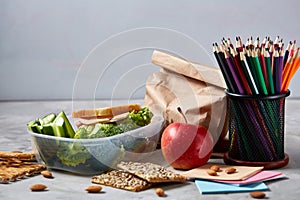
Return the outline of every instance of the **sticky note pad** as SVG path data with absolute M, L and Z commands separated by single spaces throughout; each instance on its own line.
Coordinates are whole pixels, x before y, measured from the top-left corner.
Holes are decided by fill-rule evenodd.
M 259 167 L 239 166 L 219 165 L 220 166 L 220 170 L 221 171 L 217 172 L 217 176 L 212 176 L 207 174 L 207 170 L 214 164 L 207 164 L 205 165 L 182 173 L 182 175 L 183 175 L 190 178 L 202 179 L 217 180 L 243 180 L 258 173 L 259 172 L 263 169 L 263 167 Z M 225 173 L 226 168 L 230 168 L 228 167 L 233 167 L 236 169 L 236 173 L 230 174 Z
M 201 180 L 195 180 L 196 185 L 198 189 L 201 194 L 209 194 L 228 193 L 246 192 L 259 191 L 263 191 L 268 190 L 268 188 L 266 184 L 262 182 L 260 182 L 244 185 L 239 186 L 231 184 L 215 182 L 211 181 Z
M 258 182 L 266 181 L 271 179 L 273 180 L 282 178 L 286 177 L 280 172 L 272 171 L 262 171 L 244 180 L 238 180 L 234 181 L 226 180 L 215 180 L 218 182 L 233 184 L 240 185 L 248 184 Z

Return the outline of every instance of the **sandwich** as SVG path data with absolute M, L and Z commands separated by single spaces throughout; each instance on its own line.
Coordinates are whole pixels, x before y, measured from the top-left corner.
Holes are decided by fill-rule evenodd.
M 80 139 L 89 138 L 95 138 L 106 137 L 115 135 L 129 131 L 149 124 L 153 115 L 148 107 L 142 107 L 138 104 L 130 104 L 126 105 L 109 107 L 74 111 L 72 114 L 72 117 L 77 119 L 76 123 L 77 129 L 75 133 L 74 138 Z

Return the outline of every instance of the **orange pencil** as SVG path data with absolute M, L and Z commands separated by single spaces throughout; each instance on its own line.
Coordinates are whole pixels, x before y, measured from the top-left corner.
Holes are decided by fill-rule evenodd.
M 290 82 L 293 76 L 296 72 L 299 66 L 296 65 L 299 65 L 299 60 L 298 56 L 299 52 L 299 48 L 297 48 L 297 49 L 293 54 L 287 62 L 283 72 L 282 78 L 283 82 L 282 87 L 282 91 L 285 92 L 288 88 Z

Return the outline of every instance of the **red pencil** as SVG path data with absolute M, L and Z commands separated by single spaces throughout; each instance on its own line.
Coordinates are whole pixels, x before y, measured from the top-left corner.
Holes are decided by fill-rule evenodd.
M 230 50 L 231 50 L 231 54 L 233 57 L 234 67 L 235 65 L 236 71 L 237 71 L 239 75 L 244 89 L 245 89 L 247 95 L 248 94 L 252 94 L 251 87 L 250 89 L 249 84 L 244 73 L 242 69 L 242 67 L 240 63 L 240 60 L 239 55 L 234 48 L 231 47 Z

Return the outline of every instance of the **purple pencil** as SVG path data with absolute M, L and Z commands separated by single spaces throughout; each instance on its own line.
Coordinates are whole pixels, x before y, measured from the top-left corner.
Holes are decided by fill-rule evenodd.
M 235 70 L 234 64 L 228 52 L 226 51 L 224 51 L 225 57 L 226 60 L 229 68 L 231 72 L 233 79 L 234 77 L 234 82 L 235 82 L 238 88 L 239 93 L 241 94 L 245 94 L 245 92 L 242 85 L 240 80 L 238 76 L 236 71 Z
M 278 68 L 279 66 L 278 71 L 279 75 L 278 80 L 279 78 L 279 84 L 278 82 L 280 91 L 282 87 L 282 77 L 284 65 L 284 54 L 283 49 L 280 53 L 279 60 L 279 64 Z
M 281 89 L 280 79 L 281 81 L 282 79 L 282 69 L 280 74 L 279 58 L 279 54 L 278 50 L 275 50 L 273 54 L 273 77 L 275 85 L 275 93 L 278 94 L 280 93 Z

